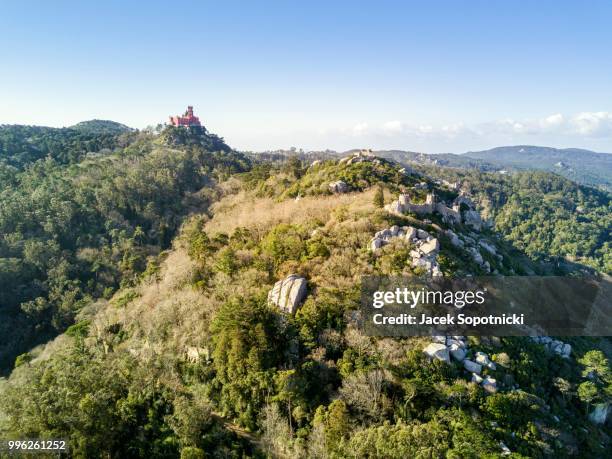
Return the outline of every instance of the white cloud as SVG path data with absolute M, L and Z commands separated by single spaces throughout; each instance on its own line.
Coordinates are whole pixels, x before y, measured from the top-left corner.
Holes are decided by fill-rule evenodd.
M 457 123 L 450 125 L 445 125 L 441 127 L 441 133 L 450 138 L 454 138 L 464 133 L 466 133 L 470 130 L 462 123 Z
M 573 117 L 570 123 L 573 127 L 578 135 L 602 137 L 612 136 L 612 113 L 602 111 L 600 112 L 583 112 L 578 114 Z
M 385 123 L 384 123 L 382 127 L 383 131 L 390 133 L 398 133 L 403 131 L 404 127 L 404 126 L 402 122 L 397 120 L 392 120 L 394 121 L 389 121 Z
M 388 135 L 399 135 L 420 136 L 424 137 L 429 136 L 435 136 L 443 134 L 448 137 L 453 137 L 466 130 L 466 129 L 463 123 L 458 123 L 437 127 L 430 124 L 414 125 L 410 125 L 397 120 L 394 120 L 383 123 L 380 127 L 380 131 Z
M 480 131 L 492 130 L 498 134 L 505 135 L 516 135 L 521 134 L 532 136 L 536 136 L 548 134 L 553 135 L 581 137 L 612 137 L 612 112 L 584 112 L 568 117 L 558 113 L 538 119 L 532 119 L 518 120 L 508 119 L 500 120 L 490 123 L 483 123 L 480 127 Z
M 419 149 L 423 151 L 456 151 L 482 149 L 497 145 L 528 144 L 559 146 L 576 146 L 601 151 L 609 151 L 612 144 L 612 112 L 584 112 L 573 114 L 554 113 L 537 118 L 508 118 L 467 124 L 462 122 L 441 124 L 431 123 L 417 123 L 394 119 L 378 122 L 370 121 L 362 121 L 352 125 L 338 126 L 327 125 L 314 132 L 307 129 L 294 135 L 291 141 L 295 145 L 295 139 L 302 138 L 305 146 L 315 145 L 319 148 L 354 148 L 358 143 L 360 147 Z
M 541 125 L 543 128 L 554 127 L 562 125 L 565 121 L 565 119 L 563 115 L 559 113 L 556 114 L 552 115 L 551 115 L 541 120 Z
M 355 125 L 352 129 L 352 133 L 357 136 L 364 135 L 369 131 L 369 127 L 368 123 L 363 122 Z

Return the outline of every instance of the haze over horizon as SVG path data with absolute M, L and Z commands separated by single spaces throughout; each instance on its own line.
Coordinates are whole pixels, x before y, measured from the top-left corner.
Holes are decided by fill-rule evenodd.
M 36 1 L 24 5 L 7 3 L 0 18 L 0 36 L 6 44 L 0 52 L 4 72 L 0 73 L 0 124 L 31 124 L 65 127 L 87 119 L 109 119 L 139 128 L 163 122 L 192 104 L 204 125 L 238 150 L 290 148 L 347 150 L 351 148 L 400 149 L 437 153 L 487 149 L 495 146 L 524 144 L 612 152 L 612 61 L 607 57 L 612 46 L 611 3 L 600 1 L 585 3 L 543 1 L 536 4 L 505 4 L 475 1 L 468 4 L 407 2 L 310 2 L 306 5 L 269 2 L 265 6 L 235 2 L 182 2 L 180 8 L 166 2 L 105 2 L 104 6 L 67 1 L 50 4 Z

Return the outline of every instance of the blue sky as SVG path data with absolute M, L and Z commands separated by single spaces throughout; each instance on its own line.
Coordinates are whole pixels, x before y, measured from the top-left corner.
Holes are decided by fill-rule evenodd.
M 137 1 L 70 2 L 62 1 L 0 2 L 0 122 L 62 126 L 93 118 L 111 119 L 139 128 L 160 122 L 192 105 L 207 127 L 237 148 L 259 150 L 291 147 L 346 149 L 355 147 L 396 148 L 432 152 L 475 150 L 500 145 L 522 143 L 612 151 L 612 3 L 604 1 L 401 1 L 215 2 Z

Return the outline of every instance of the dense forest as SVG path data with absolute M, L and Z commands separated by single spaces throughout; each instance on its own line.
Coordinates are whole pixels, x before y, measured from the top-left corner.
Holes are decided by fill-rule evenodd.
M 288 457 L 337 458 L 606 457 L 612 429 L 589 421 L 595 407 L 611 402 L 610 340 L 603 338 L 562 338 L 573 347 L 571 358 L 564 358 L 527 338 L 468 337 L 470 358 L 483 351 L 496 363 L 482 372 L 499 383 L 493 394 L 471 379 L 460 363 L 431 360 L 421 351 L 430 338 L 375 338 L 364 335 L 351 319 L 359 303 L 361 277 L 369 274 L 419 276 L 423 270 L 410 264 L 410 244 L 397 240 L 374 252 L 368 247 L 374 233 L 388 227 L 410 225 L 432 233 L 448 224 L 438 216 L 394 215 L 382 209 L 402 190 L 411 189 L 416 199 L 424 198 L 423 182 L 445 200 L 457 197 L 457 192 L 439 184 L 441 179 L 460 179 L 492 226 L 478 232 L 459 223 L 452 228 L 461 238 L 481 238 L 495 247 L 496 256 L 482 252 L 490 269 L 501 274 L 549 272 L 551 260 L 570 260 L 574 269 L 592 268 L 610 272 L 610 196 L 550 174 L 526 173 L 511 177 L 430 167 L 409 175 L 395 162 L 380 159 L 359 162 L 328 160 L 310 164 L 297 158 L 274 162 L 247 158 L 204 129 L 167 128 L 160 135 L 138 132 L 114 134 L 112 148 L 100 155 L 87 155 L 87 147 L 78 146 L 66 161 L 47 152 L 37 160 L 4 149 L 7 162 L 0 166 L 0 295 L 2 366 L 10 377 L 0 381 L 0 437 L 67 438 L 75 457 Z M 274 283 L 293 273 L 308 281 L 308 293 L 296 314 L 284 314 L 267 300 Z M 441 234 L 438 261 L 445 276 L 488 273 L 466 251 Z M 328 184 L 342 180 L 347 190 L 333 193 Z
M 85 122 L 70 128 L 54 128 L 35 126 L 13 125 L 0 125 L 0 165 L 11 166 L 21 170 L 30 164 L 41 159 L 50 158 L 60 164 L 68 164 L 77 162 L 90 153 L 107 153 L 127 146 L 136 134 L 130 128 L 122 128 L 120 124 L 114 125 L 101 124 L 93 122 Z
M 574 262 L 612 274 L 612 239 L 610 233 L 612 226 L 612 202 L 610 193 L 574 183 L 556 174 L 534 171 L 505 175 L 477 172 L 453 168 L 429 167 L 418 168 L 424 172 L 446 180 L 462 183 L 465 190 L 479 200 L 484 215 L 490 218 L 498 232 L 519 249 L 525 251 L 532 259 L 556 265 Z
M 75 313 L 95 298 L 109 298 L 119 286 L 133 285 L 147 267 L 151 257 L 168 248 L 184 214 L 195 207 L 201 210 L 207 205 L 206 192 L 196 198 L 191 196 L 215 181 L 248 168 L 249 160 L 238 154 L 225 151 L 208 151 L 194 145 L 181 149 L 172 149 L 162 138 L 155 141 L 147 134 L 132 136 L 128 146 L 117 151 L 66 165 L 52 156 L 23 165 L 23 171 L 0 162 L 0 337 L 0 370 L 5 371 L 11 367 L 15 357 L 37 343 L 45 341 L 72 323 Z M 49 139 L 40 140 L 42 147 L 33 142 L 32 150 L 43 151 L 70 144 L 70 157 L 83 158 L 83 149 L 96 144 L 118 144 L 124 136 L 94 135 L 87 147 L 74 142 L 72 130 L 53 130 L 53 147 L 49 147 Z M 206 134 L 195 137 L 203 142 L 211 141 Z M 12 154 L 8 157 L 24 160 L 24 155 Z M 212 141 L 219 143 L 219 139 L 213 136 Z

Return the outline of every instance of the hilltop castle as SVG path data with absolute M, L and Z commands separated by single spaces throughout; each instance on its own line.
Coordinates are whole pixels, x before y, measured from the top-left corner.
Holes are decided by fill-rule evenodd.
M 452 202 L 452 207 L 448 207 L 445 203 L 439 202 L 433 192 L 429 192 L 426 197 L 425 204 L 417 204 L 412 202 L 410 194 L 406 193 L 400 194 L 397 200 L 385 206 L 386 210 L 392 213 L 403 214 L 410 212 L 417 214 L 430 214 L 436 212 L 440 214 L 445 221 L 457 223 L 463 223 L 477 230 L 481 230 L 482 222 L 479 212 L 476 209 L 473 202 L 466 196 L 460 195 Z M 467 208 L 462 212 L 462 203 Z
M 187 126 L 185 127 L 194 126 L 201 126 L 199 118 L 193 114 L 193 106 L 188 106 L 186 112 L 181 116 L 170 116 L 170 124 L 173 126 Z

